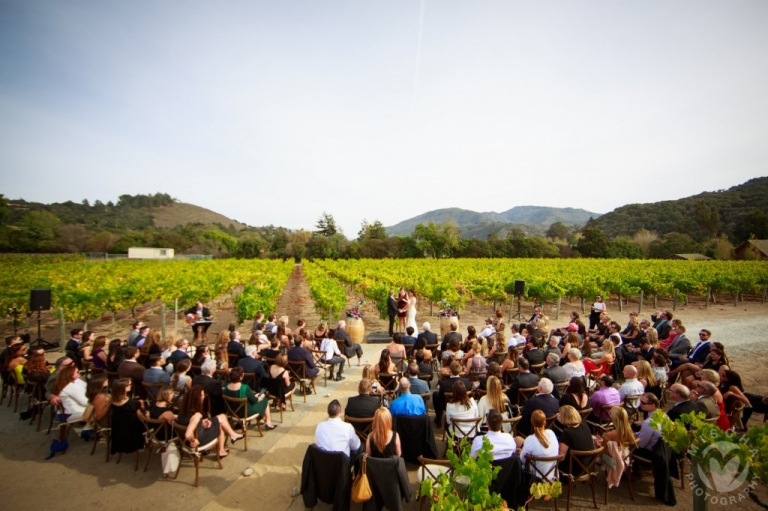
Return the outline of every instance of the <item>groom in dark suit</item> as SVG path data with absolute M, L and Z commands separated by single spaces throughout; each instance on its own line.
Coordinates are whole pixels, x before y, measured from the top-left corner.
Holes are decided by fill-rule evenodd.
M 393 337 L 394 329 L 394 325 L 398 311 L 397 302 L 394 296 L 394 292 L 391 288 L 388 293 L 387 306 L 387 312 L 389 319 L 389 328 L 388 332 L 390 337 Z

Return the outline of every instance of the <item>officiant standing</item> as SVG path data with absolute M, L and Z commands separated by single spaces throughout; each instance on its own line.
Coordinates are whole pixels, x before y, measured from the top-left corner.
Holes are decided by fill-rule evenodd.
M 396 299 L 394 297 L 394 290 L 390 289 L 388 293 L 387 308 L 387 312 L 389 319 L 389 328 L 388 332 L 390 337 L 393 337 L 395 320 L 398 312 L 398 307 Z

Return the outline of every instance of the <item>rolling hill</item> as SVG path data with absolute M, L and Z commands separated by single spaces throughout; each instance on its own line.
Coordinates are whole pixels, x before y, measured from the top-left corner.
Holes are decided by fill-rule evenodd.
M 543 235 L 551 224 L 559 221 L 567 225 L 584 225 L 590 217 L 596 218 L 601 215 L 580 209 L 568 208 L 558 208 L 531 206 L 517 206 L 503 212 L 488 212 L 480 213 L 458 208 L 448 208 L 431 211 L 403 221 L 386 229 L 390 235 L 410 235 L 418 223 L 426 223 L 430 221 L 441 223 L 449 219 L 456 223 L 464 238 L 486 239 L 488 235 L 493 232 L 503 237 L 511 230 L 515 228 L 520 229 L 530 235 Z

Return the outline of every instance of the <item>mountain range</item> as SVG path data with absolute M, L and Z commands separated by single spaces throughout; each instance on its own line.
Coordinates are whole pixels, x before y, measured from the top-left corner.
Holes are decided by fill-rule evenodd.
M 513 229 L 519 229 L 529 235 L 543 235 L 552 223 L 561 222 L 568 226 L 582 226 L 591 218 L 598 218 L 600 214 L 580 209 L 531 206 L 517 206 L 503 212 L 479 212 L 458 208 L 447 208 L 430 211 L 386 228 L 389 235 L 410 235 L 413 231 L 417 224 L 431 222 L 440 223 L 451 220 L 460 228 L 462 238 L 486 239 L 491 232 L 503 237 Z

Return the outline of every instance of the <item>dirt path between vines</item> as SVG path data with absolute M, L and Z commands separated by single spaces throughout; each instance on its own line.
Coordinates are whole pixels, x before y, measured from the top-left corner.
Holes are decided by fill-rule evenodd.
M 154 456 L 146 473 L 142 472 L 144 458 L 138 472 L 134 472 L 132 456 L 126 458 L 117 466 L 113 457 L 108 465 L 104 461 L 105 447 L 100 443 L 94 456 L 90 456 L 91 446 L 70 435 L 70 451 L 45 462 L 51 437 L 22 422 L 4 403 L 0 410 L 0 435 L 5 439 L 0 446 L 0 478 L 5 488 L 27 489 L 34 483 L 40 491 L 16 491 L 11 505 L 18 509 L 38 509 L 55 500 L 59 508 L 79 510 L 107 506 L 112 509 L 145 509 L 154 506 L 183 511 L 230 509 L 303 510 L 302 497 L 291 497 L 291 491 L 300 484 L 301 464 L 307 445 L 312 442 L 316 424 L 325 419 L 327 403 L 335 397 L 345 404 L 348 397 L 355 394 L 361 371 L 354 367 L 345 370 L 348 379 L 340 383 L 328 381 L 328 386 L 318 385 L 319 395 L 308 395 L 306 405 L 299 394 L 294 399 L 296 411 L 285 413 L 282 425 L 277 415 L 273 418 L 280 427 L 261 438 L 251 429 L 249 451 L 244 453 L 242 443 L 230 448 L 232 454 L 223 461 L 224 470 L 215 469 L 215 460 L 203 459 L 200 471 L 200 488 L 193 488 L 193 466 L 186 460 L 176 481 L 162 479 L 158 456 Z M 768 392 L 763 369 L 766 351 L 762 338 L 768 330 L 768 306 L 750 302 L 735 307 L 721 303 L 706 309 L 699 302 L 677 308 L 676 316 L 682 318 L 692 333 L 703 327 L 714 331 L 713 339 L 724 341 L 735 368 L 742 376 L 748 389 L 757 392 Z M 321 318 L 314 309 L 301 267 L 297 265 L 280 298 L 276 315 L 289 315 L 291 327 L 301 316 L 312 330 Z M 599 509 L 633 510 L 648 509 L 668 509 L 650 497 L 653 491 L 651 474 L 646 473 L 633 484 L 636 501 L 629 500 L 626 482 L 609 492 L 609 506 L 601 505 L 602 479 L 598 484 Z M 215 320 L 211 331 L 214 335 L 237 321 L 231 297 L 223 296 L 210 303 Z M 111 318 L 90 322 L 89 328 L 109 336 L 127 336 L 132 319 L 128 313 L 121 313 L 113 331 Z M 491 305 L 472 304 L 461 316 L 462 331 L 470 324 L 480 325 L 491 312 Z M 380 320 L 376 308 L 366 302 L 364 306 L 366 331 L 387 331 L 387 320 Z M 160 327 L 159 307 L 142 306 L 138 310 L 139 317 L 153 328 Z M 572 507 L 576 509 L 592 509 L 589 489 L 582 485 L 576 489 Z M 418 324 L 427 320 L 439 331 L 439 318 L 429 316 L 429 303 L 422 301 L 419 306 Z M 692 509 L 691 489 L 681 490 L 677 482 L 678 509 Z M 609 313 L 623 325 L 628 312 L 617 313 L 618 303 L 608 301 Z M 364 345 L 365 357 L 373 363 L 383 345 Z M 565 324 L 568 310 L 578 310 L 578 304 L 564 305 L 560 320 L 552 320 L 555 325 Z M 746 509 L 758 509 L 735 492 L 736 503 Z M 250 332 L 250 321 L 236 327 L 246 337 Z M 55 323 L 49 320 L 46 338 L 55 337 Z M 165 318 L 170 332 L 173 328 L 173 311 Z M 530 315 L 533 304 L 523 303 L 523 315 Z M 409 466 L 409 474 L 415 488 L 416 468 Z M 242 471 L 249 467 L 255 470 L 251 477 L 242 477 Z M 352 306 L 360 298 L 350 292 L 348 306 Z M 758 487 L 758 495 L 768 500 L 765 489 Z M 419 509 L 416 502 L 404 507 L 409 510 Z M 330 510 L 332 506 L 319 504 L 317 510 Z M 545 311 L 554 319 L 554 312 L 548 305 Z M 722 509 L 727 506 L 713 504 L 710 509 Z M 62 354 L 53 351 L 49 356 L 54 359 Z M 671 308 L 671 304 L 659 303 L 660 307 Z M 534 504 L 533 508 L 546 509 L 544 505 Z M 182 323 L 178 326 L 183 333 L 187 327 Z M 646 303 L 643 316 L 650 312 Z M 559 504 L 566 505 L 562 496 Z M 363 506 L 353 505 L 355 511 Z

